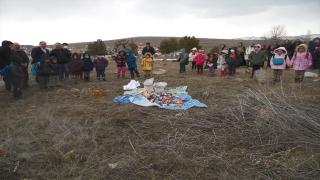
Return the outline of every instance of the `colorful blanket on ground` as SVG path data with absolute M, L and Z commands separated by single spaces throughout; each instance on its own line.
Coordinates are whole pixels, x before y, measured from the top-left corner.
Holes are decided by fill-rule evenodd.
M 163 93 L 155 93 L 149 90 L 148 90 L 141 88 L 135 89 L 130 91 L 126 91 L 123 96 L 119 96 L 114 99 L 114 102 L 119 103 L 132 103 L 141 106 L 155 106 L 161 108 L 173 110 L 185 110 L 189 108 L 194 106 L 197 107 L 206 107 L 208 106 L 204 104 L 199 101 L 194 99 L 189 95 L 186 93 L 187 86 L 180 86 L 176 88 L 165 88 L 165 92 Z

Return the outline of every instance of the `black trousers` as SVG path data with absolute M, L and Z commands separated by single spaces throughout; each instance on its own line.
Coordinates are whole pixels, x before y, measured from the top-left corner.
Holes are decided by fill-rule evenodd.
M 185 72 L 186 71 L 185 64 L 186 63 L 180 63 L 180 72 Z
M 252 65 L 252 76 L 250 77 L 253 77 L 255 71 L 260 69 L 261 67 L 261 65 Z
M 198 68 L 196 66 L 196 62 L 192 61 L 192 70 Z
M 139 71 L 138 73 L 137 67 L 133 67 L 135 68 L 128 68 L 130 73 L 131 77 L 134 78 L 134 72 L 138 78 L 139 75 Z
M 28 68 L 27 67 L 23 67 L 21 68 L 24 74 L 24 79 L 22 85 L 23 89 L 25 87 L 28 87 L 28 83 L 29 77 Z
M 22 89 L 21 91 L 22 87 L 23 81 L 15 81 L 11 84 L 13 84 L 13 94 L 15 98 L 21 98 L 22 94 Z

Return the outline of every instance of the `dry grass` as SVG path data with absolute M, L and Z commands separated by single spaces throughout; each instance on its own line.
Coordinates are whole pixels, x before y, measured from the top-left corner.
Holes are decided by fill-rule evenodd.
M 200 76 L 193 73 L 179 74 L 177 70 L 179 64 L 172 62 L 157 62 L 154 67 L 166 69 L 167 74 L 156 76 L 156 81 L 165 81 L 171 86 L 187 85 L 189 94 L 193 97 L 207 104 L 209 108 L 192 108 L 186 111 L 170 111 L 152 107 L 148 108 L 136 106 L 132 104 L 117 104 L 112 101 L 115 96 L 123 94 L 122 85 L 128 83 L 130 79 L 117 79 L 112 75 L 114 68 L 109 67 L 108 72 L 109 82 L 103 83 L 93 82 L 76 86 L 64 85 L 67 90 L 73 88 L 94 87 L 105 92 L 107 96 L 82 99 L 70 92 L 62 93 L 39 93 L 35 87 L 25 93 L 26 97 L 23 101 L 14 103 L 2 91 L 0 95 L 5 101 L 0 102 L 1 109 L 0 132 L 1 141 L 0 149 L 5 145 L 5 152 L 0 158 L 0 179 L 166 179 L 316 179 L 320 177 L 320 140 L 319 99 L 310 98 L 311 94 L 319 95 L 319 85 L 306 78 L 303 86 L 293 84 L 290 72 L 286 71 L 282 84 L 259 84 L 249 79 L 243 68 L 238 69 L 237 77 L 241 79 Z M 267 69 L 268 77 L 272 74 Z

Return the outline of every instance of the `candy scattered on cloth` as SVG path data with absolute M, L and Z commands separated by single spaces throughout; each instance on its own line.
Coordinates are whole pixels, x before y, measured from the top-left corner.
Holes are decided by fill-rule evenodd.
M 173 110 L 185 110 L 189 108 L 194 106 L 197 107 L 206 107 L 208 106 L 204 104 L 199 101 L 194 99 L 189 95 L 186 93 L 187 86 L 180 86 L 176 88 L 166 88 L 164 92 L 155 93 L 154 91 L 144 89 L 140 88 L 129 91 L 126 91 L 123 96 L 119 96 L 114 99 L 114 102 L 119 103 L 132 103 L 141 106 L 155 106 L 161 108 Z M 176 92 L 183 92 L 181 93 L 174 93 Z

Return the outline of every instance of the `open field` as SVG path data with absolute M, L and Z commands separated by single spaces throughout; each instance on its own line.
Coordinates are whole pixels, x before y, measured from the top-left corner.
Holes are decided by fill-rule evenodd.
M 24 99 L 15 103 L 2 87 L 0 94 L 0 179 L 64 179 L 79 180 L 128 179 L 164 179 L 168 180 L 185 179 L 296 179 L 319 179 L 320 175 L 320 82 L 313 82 L 313 78 L 305 78 L 303 84 L 293 84 L 293 71 L 285 70 L 283 82 L 275 84 L 271 83 L 259 84 L 255 80 L 251 80 L 243 67 L 239 68 L 235 78 L 222 78 L 217 76 L 198 75 L 190 70 L 192 65 L 187 65 L 187 74 L 178 73 L 179 63 L 170 61 L 156 61 L 154 65 L 155 69 L 165 69 L 168 73 L 155 76 L 155 82 L 166 81 L 169 87 L 188 86 L 187 92 L 194 98 L 208 105 L 208 108 L 191 108 L 185 111 L 173 111 L 151 107 L 142 107 L 131 104 L 119 104 L 112 102 L 115 97 L 123 94 L 122 86 L 130 82 L 128 70 L 125 78 L 116 78 L 114 72 L 116 68 L 114 61 L 110 61 L 107 73 L 108 82 L 98 82 L 95 78 L 95 70 L 91 75 L 92 82 L 71 86 L 66 81 L 63 87 L 67 92 L 50 91 L 42 93 L 31 79 L 31 89 L 24 92 Z M 100 97 L 80 98 L 79 94 L 68 91 L 74 88 L 81 89 L 91 87 L 103 91 L 106 96 Z M 272 79 L 272 70 L 265 68 L 269 78 Z M 143 74 L 139 65 L 139 72 Z M 141 77 L 140 82 L 145 80 Z

